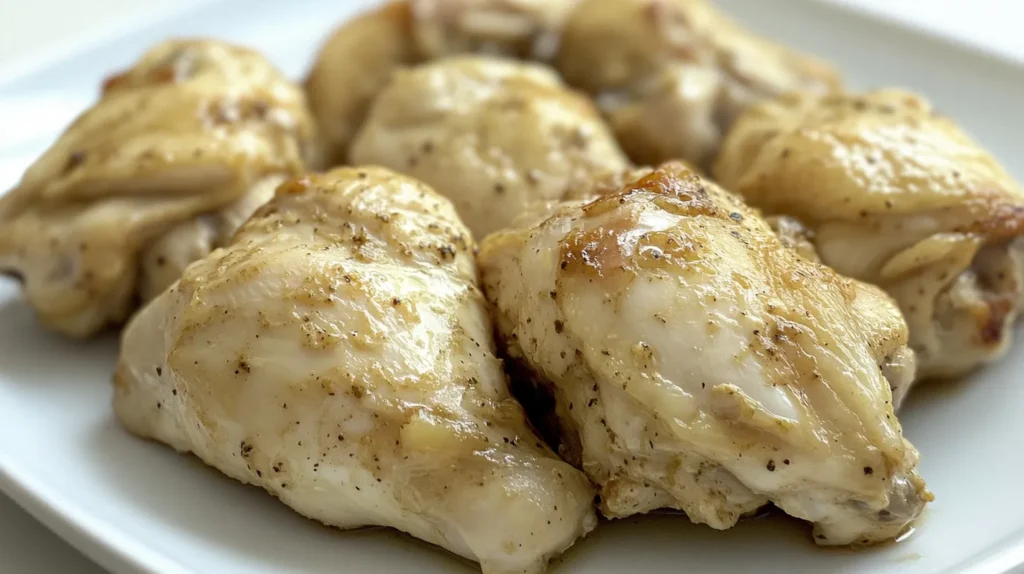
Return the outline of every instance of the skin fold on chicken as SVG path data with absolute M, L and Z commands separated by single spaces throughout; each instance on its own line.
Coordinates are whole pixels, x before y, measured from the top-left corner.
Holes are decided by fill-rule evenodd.
M 995 160 L 947 118 L 940 115 L 920 96 L 891 88 L 858 95 L 834 96 L 789 95 L 751 108 L 735 123 L 714 169 L 719 182 L 766 212 L 794 216 L 814 232 L 814 243 L 823 262 L 843 274 L 881 286 L 898 302 L 910 328 L 910 344 L 919 357 L 919 378 L 957 377 L 1004 354 L 1011 343 L 1013 325 L 1024 299 L 1024 192 Z
M 76 119 L 54 145 L 26 171 L 18 186 L 0 200 L 0 270 L 23 279 L 25 295 L 45 325 L 71 336 L 88 336 L 108 325 L 123 322 L 142 298 L 153 297 L 177 278 L 186 265 L 223 241 L 264 200 L 284 177 L 301 172 L 315 153 L 312 122 L 302 92 L 254 51 L 214 41 L 175 40 L 161 43 L 146 53 L 132 68 L 106 80 L 100 101 Z
M 596 97 L 625 150 L 637 164 L 654 164 L 682 158 L 706 170 L 732 121 L 747 105 L 794 89 L 828 92 L 839 89 L 838 75 L 828 66 L 739 27 L 704 0 L 584 0 L 570 15 L 564 26 L 556 65 L 569 84 L 582 89 Z
M 422 183 L 375 167 L 342 169 L 290 181 L 238 231 L 230 244 L 189 267 L 181 279 L 135 316 L 123 335 L 114 402 L 115 411 L 129 431 L 193 454 L 236 480 L 262 487 L 305 516 L 342 528 L 376 525 L 391 526 L 480 563 L 485 573 L 541 572 L 548 561 L 596 525 L 592 488 L 584 475 L 558 458 L 532 431 L 519 404 L 511 396 L 495 346 L 485 300 L 477 285 L 474 243 L 449 202 Z
M 771 229 L 776 233 L 783 245 L 796 251 L 802 256 L 812 261 L 821 262 L 813 242 L 814 236 L 812 231 L 795 218 L 784 216 L 775 215 L 773 216 L 763 216 Z
M 538 393 L 547 394 L 560 427 L 559 454 L 583 469 L 600 490 L 600 508 L 608 517 L 621 517 L 667 507 L 684 510 L 692 520 L 723 530 L 770 501 L 791 515 L 815 523 L 815 541 L 822 545 L 863 544 L 893 539 L 916 517 L 932 497 L 915 471 L 919 454 L 902 436 L 884 373 L 894 363 L 913 370 L 913 356 L 906 347 L 907 329 L 894 303 L 878 288 L 851 280 L 786 248 L 750 207 L 679 164 L 667 164 L 614 193 L 594 200 L 565 202 L 547 214 L 534 214 L 483 240 L 478 258 L 486 295 L 493 305 L 501 344 L 518 369 L 529 374 Z
M 336 165 L 347 162 L 349 147 L 364 120 L 373 100 L 399 68 L 453 55 L 476 53 L 542 61 L 549 61 L 557 49 L 560 27 L 578 0 L 411 0 L 404 2 L 393 2 L 345 23 L 335 31 L 322 47 L 306 82 L 311 107 L 325 141 L 330 163 Z
M 591 101 L 565 87 L 553 71 L 541 64 L 483 56 L 456 56 L 397 72 L 388 87 L 380 94 L 350 152 L 353 163 L 382 165 L 422 179 L 450 199 L 477 239 L 506 226 L 533 201 L 562 199 L 572 188 L 605 171 L 620 171 L 629 163 Z

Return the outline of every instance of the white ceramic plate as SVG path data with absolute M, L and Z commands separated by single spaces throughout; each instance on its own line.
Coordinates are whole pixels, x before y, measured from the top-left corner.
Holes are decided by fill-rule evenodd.
M 473 571 L 472 565 L 420 543 L 382 529 L 335 532 L 303 519 L 261 491 L 236 484 L 190 458 L 130 437 L 118 427 L 109 409 L 110 377 L 117 349 L 114 338 L 77 345 L 41 330 L 17 296 L 15 284 L 0 282 L 0 488 L 94 560 L 116 572 L 415 572 Z M 778 517 L 747 521 L 727 533 L 693 525 L 681 516 L 661 515 L 606 523 L 556 564 L 556 572 L 775 571 L 856 572 L 1003 572 L 1024 564 L 1024 496 L 1020 496 L 1024 464 L 1024 342 L 1022 338 L 1006 360 L 964 382 L 919 389 L 902 415 L 905 431 L 922 453 L 921 472 L 937 497 L 912 536 L 900 543 L 867 551 L 815 549 L 804 524 Z M 131 62 L 151 43 L 170 35 L 210 35 L 255 46 L 295 77 L 302 75 L 322 38 L 338 21 L 372 4 L 375 0 L 308 0 L 297 2 L 224 0 L 196 4 L 9 73 L 0 80 L 0 184 L 7 187 L 80 108 L 92 101 L 100 77 Z M 1023 179 L 1024 162 L 1015 145 L 1024 133 L 1024 68 L 902 28 L 810 0 L 719 0 L 724 7 L 753 28 L 830 59 L 843 70 L 854 87 L 896 84 L 920 90 L 961 122 Z

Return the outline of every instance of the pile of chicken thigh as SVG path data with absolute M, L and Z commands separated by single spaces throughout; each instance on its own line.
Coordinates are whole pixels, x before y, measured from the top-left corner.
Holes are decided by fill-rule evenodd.
M 21 281 L 25 297 L 45 326 L 80 339 L 123 325 L 113 407 L 128 431 L 194 455 L 238 481 L 260 486 L 302 514 L 336 527 L 390 526 L 474 560 L 488 573 L 534 572 L 607 519 L 676 508 L 693 521 L 722 530 L 769 504 L 811 524 L 818 545 L 866 545 L 892 540 L 908 528 L 932 498 L 916 469 L 919 454 L 903 436 L 896 412 L 912 385 L 964 375 L 1005 354 L 1024 298 L 1024 192 L 989 154 L 919 95 L 896 89 L 849 94 L 831 66 L 741 29 L 704 0 L 405 0 L 345 22 L 327 41 L 303 85 L 294 84 L 255 51 L 212 40 L 169 40 L 151 49 L 131 68 L 105 80 L 99 101 L 79 117 L 0 202 L 0 269 Z

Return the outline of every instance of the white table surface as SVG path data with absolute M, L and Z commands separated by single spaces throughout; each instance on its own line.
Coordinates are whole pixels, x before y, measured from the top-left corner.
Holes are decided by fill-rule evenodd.
M 164 10 L 177 0 L 0 0 L 0 70 L 60 43 L 66 42 L 122 18 L 132 17 L 149 10 Z M 1018 32 L 1024 13 L 1024 1 L 1016 0 L 828 0 L 838 3 L 859 6 L 886 16 L 909 22 L 984 49 L 1024 61 L 1024 36 Z M 104 574 L 103 570 L 58 538 L 9 499 L 0 494 L 0 572 L 12 574 L 31 573 Z

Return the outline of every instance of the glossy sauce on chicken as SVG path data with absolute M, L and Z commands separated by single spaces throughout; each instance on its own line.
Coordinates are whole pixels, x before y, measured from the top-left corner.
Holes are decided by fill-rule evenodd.
M 506 226 L 534 201 L 558 200 L 599 174 L 623 170 L 629 163 L 592 103 L 586 97 L 567 88 L 552 70 L 542 65 L 492 57 L 458 56 L 397 72 L 375 102 L 349 153 L 354 163 L 382 165 L 423 180 L 451 200 L 476 239 Z

